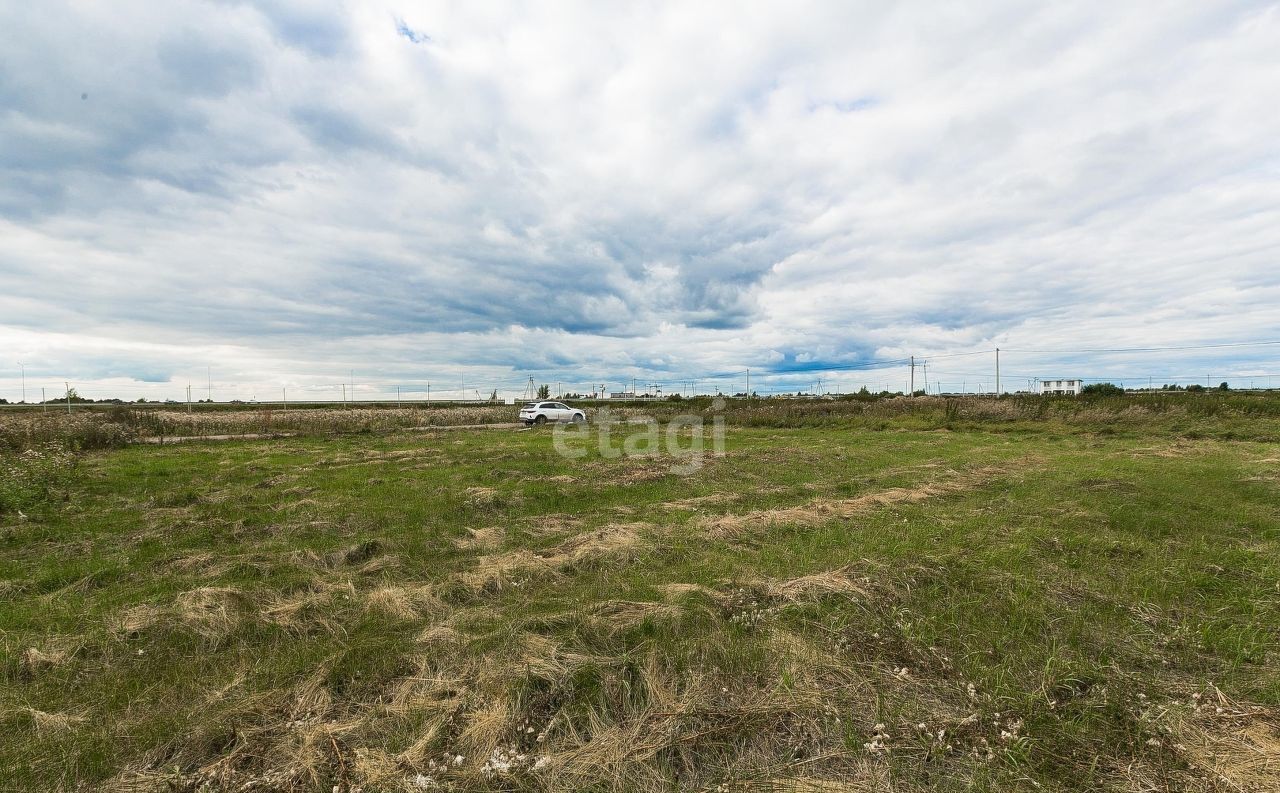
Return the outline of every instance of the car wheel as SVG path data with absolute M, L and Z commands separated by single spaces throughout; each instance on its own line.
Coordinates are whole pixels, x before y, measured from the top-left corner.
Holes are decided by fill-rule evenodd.
M 571 421 L 576 424 L 585 422 L 585 416 L 582 414 L 574 414 Z
M 534 420 L 534 424 L 542 425 L 547 422 L 547 416 L 539 414 Z

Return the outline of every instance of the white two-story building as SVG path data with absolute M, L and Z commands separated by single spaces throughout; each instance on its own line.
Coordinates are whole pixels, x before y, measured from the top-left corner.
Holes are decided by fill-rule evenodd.
M 1084 385 L 1081 379 L 1046 379 L 1036 381 L 1036 393 L 1043 395 L 1079 395 Z

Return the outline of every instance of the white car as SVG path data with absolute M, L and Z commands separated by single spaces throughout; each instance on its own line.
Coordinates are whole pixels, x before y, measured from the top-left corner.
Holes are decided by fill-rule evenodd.
M 586 416 L 584 411 L 572 408 L 559 402 L 543 401 L 526 403 L 519 412 L 519 418 L 525 425 L 543 424 L 549 422 L 568 422 L 577 423 L 586 421 Z

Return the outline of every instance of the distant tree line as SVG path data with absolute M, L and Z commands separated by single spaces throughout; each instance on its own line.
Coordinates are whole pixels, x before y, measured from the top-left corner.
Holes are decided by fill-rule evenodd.
M 1101 382 L 1087 385 L 1081 389 L 1081 394 L 1092 395 L 1123 395 L 1126 390 L 1110 382 Z M 1167 392 L 1183 391 L 1193 393 L 1209 391 L 1207 387 L 1199 384 L 1191 384 L 1184 387 L 1176 384 L 1164 384 L 1157 390 Z M 1230 391 L 1229 382 L 1223 381 L 1214 389 L 1220 391 Z M 1135 389 L 1141 391 L 1146 391 L 1149 389 Z

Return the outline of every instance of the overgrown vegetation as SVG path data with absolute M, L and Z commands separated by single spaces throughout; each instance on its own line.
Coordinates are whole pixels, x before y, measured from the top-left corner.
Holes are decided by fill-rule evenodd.
M 71 414 L 28 412 L 0 412 L 0 452 L 19 452 L 52 444 L 70 449 L 83 450 L 119 447 L 136 437 L 134 429 L 102 414 Z
M 659 457 L 562 459 L 545 431 L 337 434 L 88 452 L 66 499 L 25 517 L 0 516 L 0 774 L 11 789 L 402 791 L 445 790 L 1280 790 L 1280 454 L 1276 403 L 1232 393 L 1148 400 L 928 400 L 736 403 L 728 408 L 727 452 L 686 478 Z M 711 409 L 687 399 L 678 411 Z
M 719 400 L 707 397 L 651 401 L 574 401 L 598 421 L 608 415 L 620 421 L 645 416 L 665 420 L 680 414 L 721 415 L 729 425 L 784 428 L 821 427 L 927 429 L 947 428 L 980 431 L 1056 431 L 1067 430 L 1279 440 L 1274 423 L 1259 423 L 1257 419 L 1280 418 L 1280 394 L 1158 392 L 1116 395 L 1105 392 L 1089 397 L 1008 396 L 997 399 L 924 397 L 886 398 L 857 394 L 837 399 L 743 399 Z M 195 410 L 121 405 L 73 413 L 0 411 L 0 448 L 21 449 L 52 441 L 82 449 L 111 448 L 133 440 L 254 434 L 310 435 L 325 436 L 515 422 L 518 406 L 487 404 L 346 408 L 336 407 L 232 409 L 227 405 L 203 406 Z
M 39 508 L 55 500 L 58 492 L 69 484 L 75 464 L 75 456 L 59 444 L 48 443 L 43 446 L 28 448 L 20 452 L 10 452 L 0 451 L 0 515 Z

